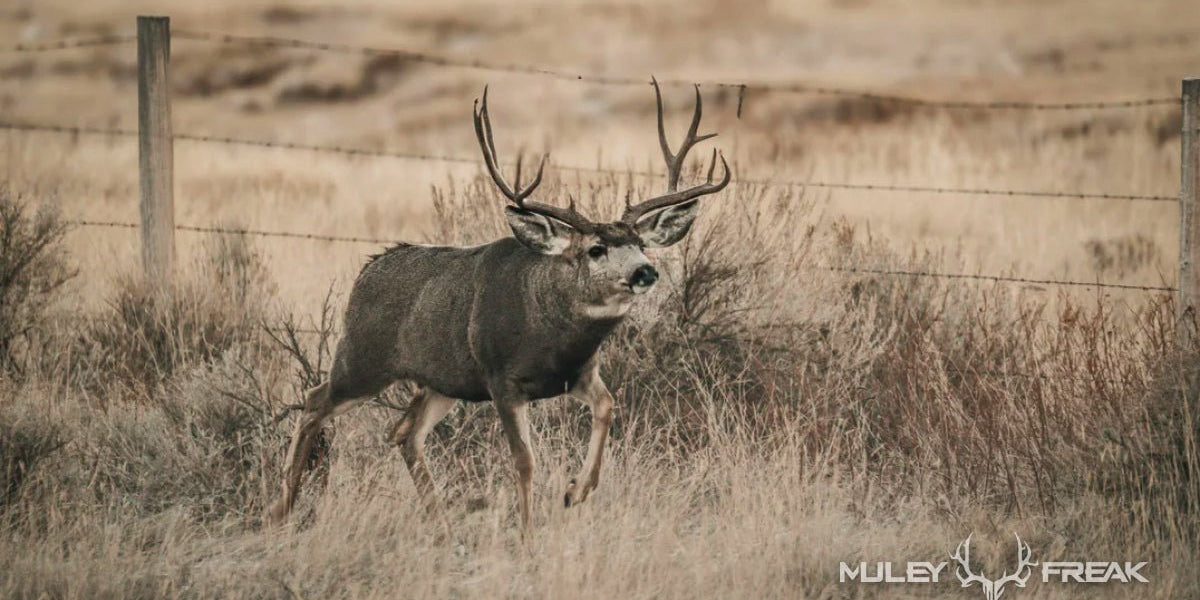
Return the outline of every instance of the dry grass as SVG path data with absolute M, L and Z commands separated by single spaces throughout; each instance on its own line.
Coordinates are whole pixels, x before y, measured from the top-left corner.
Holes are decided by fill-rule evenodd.
M 109 346 L 122 353 L 106 361 L 76 349 L 116 329 L 142 341 L 145 323 L 121 311 L 99 312 L 92 327 L 62 342 L 63 368 L 14 381 L 13 426 L 41 437 L 22 444 L 25 466 L 4 511 L 5 597 L 253 596 L 286 597 L 649 597 L 685 595 L 855 597 L 865 590 L 836 583 L 838 561 L 940 558 L 968 532 L 998 541 L 1016 529 L 1044 559 L 1098 557 L 1151 559 L 1153 583 L 1144 597 L 1179 598 L 1200 592 L 1194 570 L 1198 480 L 1195 355 L 1180 359 L 1172 347 L 1171 303 L 1144 303 L 1132 317 L 1115 318 L 1103 303 L 1082 307 L 1063 297 L 1055 314 L 1037 299 L 999 287 L 845 277 L 797 268 L 810 260 L 912 264 L 867 241 L 846 223 L 821 227 L 804 196 L 763 191 L 737 194 L 680 251 L 665 257 L 665 286 L 608 345 L 602 371 L 622 399 L 600 491 L 581 508 L 564 511 L 558 501 L 585 445 L 586 413 L 565 402 L 547 402 L 534 413 L 539 466 L 534 539 L 523 545 L 517 534 L 508 463 L 491 406 L 463 407 L 435 431 L 430 448 L 452 528 L 447 532 L 423 516 L 405 471 L 383 435 L 409 396 L 403 388 L 339 420 L 331 438 L 328 466 L 287 530 L 262 532 L 258 516 L 274 495 L 291 406 L 309 371 L 259 330 L 237 338 L 194 335 L 193 322 L 236 331 L 260 309 L 222 301 L 229 289 L 267 289 L 252 248 L 240 247 L 241 260 L 201 261 L 188 280 L 242 282 L 173 307 L 154 332 L 169 343 Z M 464 243 L 502 225 L 499 218 L 473 219 L 477 180 L 462 192 L 440 191 L 442 233 Z M 1071 586 L 1032 586 L 1038 597 L 1072 597 Z M 154 365 L 128 386 L 124 365 Z M 292 349 L 318 365 L 315 339 Z M 127 304 L 130 284 L 118 284 L 117 299 Z M 159 314 L 149 298 L 137 314 Z M 1122 598 L 1124 590 L 1108 586 L 1099 593 Z M 934 595 L 960 593 L 948 583 Z
M 1030 542 L 1038 560 L 1151 560 L 1139 598 L 1198 598 L 1200 350 L 1175 348 L 1173 304 L 1161 295 L 841 275 L 820 266 L 898 267 L 1171 285 L 1177 248 L 1176 208 L 1168 203 L 828 192 L 738 184 L 706 207 L 698 233 L 661 256 L 663 284 L 606 346 L 602 372 L 621 400 L 600 488 L 582 507 L 564 511 L 559 500 L 586 444 L 587 412 L 562 400 L 534 410 L 538 466 L 534 539 L 519 541 L 506 451 L 491 406 L 462 407 L 434 431 L 429 450 L 452 528 L 446 533 L 422 514 L 405 469 L 383 435 L 409 399 L 403 386 L 338 421 L 329 437 L 328 459 L 286 530 L 261 532 L 259 517 L 276 490 L 291 409 L 328 364 L 328 337 L 286 333 L 290 327 L 326 329 L 372 246 L 178 234 L 181 275 L 169 295 L 145 288 L 133 275 L 138 251 L 130 231 L 75 228 L 40 254 L 54 277 L 0 293 L 0 331 L 22 330 L 0 384 L 0 598 L 227 597 L 972 597 L 952 582 L 925 589 L 837 584 L 838 561 L 939 560 L 972 530 L 990 574 L 1004 569 L 1012 530 Z M 179 6 L 45 2 L 0 12 L 0 31 L 21 40 L 128 31 L 138 12 L 169 12 L 176 27 L 405 47 L 587 72 L 739 80 L 802 80 L 929 97 L 1052 101 L 1173 95 L 1195 59 L 1196 12 L 1180 2 L 959 3 L 814 0 L 807 2 L 514 5 L 501 17 L 462 1 L 403 5 L 250 2 Z M 500 146 L 552 149 L 557 165 L 657 166 L 648 91 L 302 52 L 220 48 L 182 42 L 173 47 L 176 129 L 189 132 L 475 156 L 466 110 L 484 82 L 491 82 Z M 866 102 L 751 93 L 738 120 L 733 96 L 708 93 L 705 128 L 716 132 L 739 177 L 1173 195 L 1178 181 L 1178 112 L 1169 107 L 1128 111 L 1004 113 L 902 110 Z M 473 166 L 367 159 L 180 142 L 176 149 L 177 222 L 466 244 L 506 235 L 498 201 Z M 5 181 L 32 214 L 136 221 L 136 147 L 128 140 L 9 132 L 0 143 Z M 133 127 L 131 47 L 0 57 L 0 108 L 13 120 Z M 645 195 L 663 184 L 633 176 L 580 177 L 550 168 L 543 189 L 548 200 L 572 195 L 594 214 L 614 215 L 626 191 Z M 1012 597 L 1129 597 L 1130 587 L 1032 584 Z M 672 88 L 668 102 L 681 110 L 685 92 Z

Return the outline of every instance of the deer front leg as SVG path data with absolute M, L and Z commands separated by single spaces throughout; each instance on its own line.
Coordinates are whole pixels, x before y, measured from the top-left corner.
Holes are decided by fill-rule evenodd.
M 503 430 L 513 456 L 519 496 L 519 505 L 523 536 L 528 537 L 531 525 L 531 482 L 535 464 L 531 445 L 528 415 L 528 402 L 524 400 L 514 401 L 496 399 L 496 404 Z
M 564 498 L 564 506 L 569 508 L 583 502 L 598 484 L 604 447 L 612 421 L 613 397 L 604 382 L 600 379 L 597 366 L 593 365 L 588 374 L 571 390 L 570 395 L 589 405 L 592 415 L 592 427 L 585 459 L 578 475 L 571 480 Z

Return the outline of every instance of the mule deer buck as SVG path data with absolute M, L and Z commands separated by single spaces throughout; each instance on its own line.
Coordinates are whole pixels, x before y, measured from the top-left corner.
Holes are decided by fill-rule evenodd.
M 418 491 L 430 508 L 435 506 L 433 481 L 423 453 L 427 434 L 459 402 L 494 401 L 515 464 L 522 530 L 529 531 L 531 478 L 534 468 L 527 413 L 530 401 L 566 394 L 591 406 L 592 428 L 581 472 L 570 482 L 563 501 L 568 507 L 583 502 L 598 483 L 602 453 L 612 418 L 613 397 L 599 375 L 597 353 L 606 336 L 622 321 L 635 297 L 651 289 L 659 275 L 642 250 L 670 246 L 686 236 L 698 213 L 697 198 L 722 191 L 731 179 L 724 157 L 714 150 L 704 184 L 677 190 L 688 152 L 696 144 L 717 134 L 697 135 L 702 112 L 699 86 L 695 88 L 694 114 L 679 151 L 672 153 L 665 137 L 662 94 L 655 80 L 659 144 L 668 168 L 667 193 L 626 207 L 619 221 L 595 222 L 576 211 L 573 200 L 566 208 L 527 200 L 541 182 L 545 156 L 531 182 L 522 188 L 520 159 L 512 186 L 505 180 L 498 163 L 487 104 L 487 88 L 473 110 L 475 130 L 487 169 L 500 192 L 512 202 L 504 211 L 514 236 L 476 247 L 436 247 L 401 243 L 370 259 L 354 282 L 329 380 L 309 391 L 288 451 L 281 495 L 267 517 L 280 522 L 293 507 L 310 450 L 325 421 L 376 394 L 396 380 L 413 380 L 420 388 L 405 415 L 392 429 L 391 438 L 399 447 Z M 719 156 L 724 173 L 718 182 L 712 180 Z

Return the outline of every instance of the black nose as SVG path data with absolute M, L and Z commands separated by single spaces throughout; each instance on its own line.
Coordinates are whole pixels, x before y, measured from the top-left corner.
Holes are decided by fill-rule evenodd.
M 630 285 L 636 287 L 648 287 L 654 284 L 658 278 L 658 273 L 654 267 L 647 264 L 639 267 L 631 274 L 629 281 Z

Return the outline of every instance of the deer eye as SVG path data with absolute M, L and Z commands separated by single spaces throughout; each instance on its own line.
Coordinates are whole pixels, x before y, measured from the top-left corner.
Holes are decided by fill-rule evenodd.
M 590 247 L 587 252 L 590 257 L 594 259 L 598 259 L 605 256 L 607 253 L 607 249 L 604 245 L 598 244 Z

